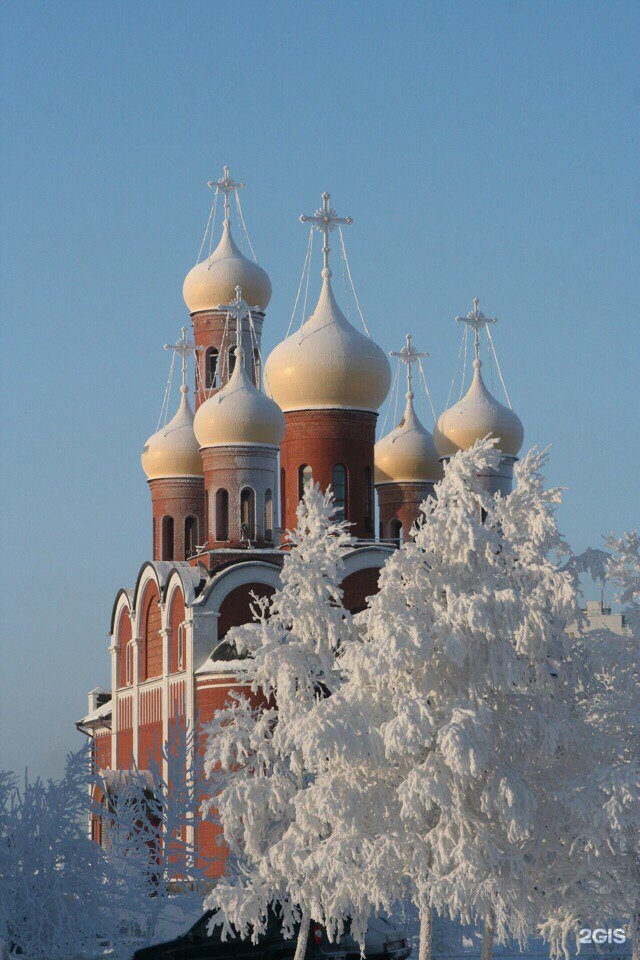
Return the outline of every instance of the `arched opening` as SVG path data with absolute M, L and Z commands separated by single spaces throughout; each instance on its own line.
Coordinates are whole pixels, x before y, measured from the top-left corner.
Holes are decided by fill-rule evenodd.
M 218 366 L 219 352 L 216 347 L 210 347 L 206 349 L 205 360 L 205 385 L 207 389 L 215 387 L 216 383 L 217 370 Z
M 260 355 L 259 351 L 257 347 L 253 348 L 253 377 L 255 386 L 260 390 L 261 380 L 261 368 Z
M 240 513 L 241 539 L 251 541 L 255 540 L 255 494 L 252 488 L 242 488 L 240 499 Z
M 161 560 L 174 560 L 174 521 L 172 516 L 165 516 L 162 520 L 162 543 Z
M 266 489 L 264 497 L 264 513 L 265 535 L 265 540 L 269 541 L 273 541 L 273 501 L 271 489 Z
M 195 554 L 198 534 L 198 529 L 197 518 L 193 516 L 188 516 L 185 520 L 184 538 L 185 558 L 189 558 Z
M 395 519 L 391 522 L 390 527 L 391 539 L 398 548 L 402 546 L 403 540 L 403 529 L 401 521 L 397 519 Z
M 307 489 L 309 489 L 313 484 L 313 472 L 311 466 L 307 465 L 303 465 L 299 467 L 298 498 L 301 501 Z
M 161 631 L 162 623 L 158 589 L 155 582 L 151 582 L 146 590 L 143 609 L 143 664 L 144 672 L 143 678 L 144 680 L 162 675 L 162 640 Z
M 371 468 L 367 466 L 364 471 L 364 525 L 366 532 L 373 534 L 374 528 L 373 493 L 373 481 Z
M 171 673 L 184 669 L 184 659 L 185 655 L 184 644 L 184 623 L 186 615 L 184 600 L 181 589 L 176 589 L 172 598 L 170 614 L 170 637 L 169 668 Z
M 124 610 L 120 618 L 117 637 L 118 637 L 118 683 L 121 688 L 131 683 L 130 672 L 130 668 L 132 629 L 130 616 L 127 610 Z
M 336 464 L 332 470 L 332 489 L 334 497 L 335 507 L 333 517 L 336 522 L 345 520 L 347 517 L 346 503 L 347 497 L 347 472 L 345 466 L 341 464 Z
M 280 525 L 284 527 L 286 512 L 285 508 L 286 504 L 286 490 L 285 486 L 286 476 L 285 469 L 281 467 L 280 474 Z
M 216 493 L 216 541 L 227 541 L 229 538 L 229 497 L 227 489 L 219 489 Z
M 236 346 L 231 346 L 228 351 L 228 377 L 231 377 L 236 365 L 237 350 Z

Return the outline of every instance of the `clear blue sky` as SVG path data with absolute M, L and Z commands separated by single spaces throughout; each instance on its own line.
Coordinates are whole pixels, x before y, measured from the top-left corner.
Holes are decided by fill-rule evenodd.
M 166 343 L 187 319 L 180 288 L 198 250 L 210 200 L 205 184 L 226 163 L 247 183 L 243 206 L 257 255 L 270 274 L 275 289 L 264 330 L 267 351 L 286 331 L 304 254 L 306 231 L 297 221 L 329 189 L 338 210 L 355 218 L 348 237 L 352 271 L 372 334 L 386 350 L 399 346 L 406 328 L 430 354 L 429 373 L 437 407 L 446 400 L 461 333 L 451 318 L 469 309 L 474 295 L 500 322 L 494 336 L 514 405 L 525 425 L 527 444 L 552 444 L 551 480 L 569 487 L 560 523 L 576 550 L 639 522 L 638 169 L 640 6 L 633 2 L 446 2 L 32 3 L 3 4 L 2 286 L 3 424 L 3 578 L 0 765 L 56 773 L 66 750 L 78 741 L 72 722 L 84 713 L 87 689 L 109 683 L 107 633 L 113 596 L 120 585 L 131 585 L 150 548 L 150 503 L 138 456 L 144 441 L 155 428 L 167 373 Z

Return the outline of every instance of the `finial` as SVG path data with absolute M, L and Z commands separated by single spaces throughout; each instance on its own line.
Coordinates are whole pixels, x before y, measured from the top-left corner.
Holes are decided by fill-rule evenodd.
M 458 316 L 454 319 L 459 323 L 465 323 L 474 330 L 474 352 L 475 356 L 473 365 L 476 370 L 480 368 L 482 364 L 480 358 L 480 338 L 479 340 L 480 329 L 487 326 L 488 324 L 497 322 L 497 318 L 486 317 L 479 309 L 479 301 L 477 297 L 473 299 L 473 310 L 468 313 L 465 317 Z
M 245 188 L 244 182 L 237 182 L 231 177 L 229 166 L 225 165 L 223 169 L 223 177 L 215 181 L 208 181 L 208 186 L 216 189 L 216 194 L 220 193 L 224 193 L 224 206 L 225 216 L 224 223 L 228 226 L 230 219 L 230 208 L 229 197 L 232 192 Z
M 353 221 L 351 217 L 342 218 L 337 216 L 336 212 L 330 207 L 330 194 L 326 192 L 322 194 L 322 207 L 316 210 L 313 215 L 300 215 L 300 221 L 304 223 L 309 222 L 318 230 L 324 233 L 323 254 L 323 267 L 322 274 L 323 278 L 327 279 L 331 277 L 331 272 L 329 266 L 329 257 L 330 249 L 328 241 L 329 233 L 334 229 L 337 224 L 351 224 Z
M 260 307 L 256 306 L 250 307 L 246 301 L 242 298 L 242 289 L 238 284 L 235 288 L 236 296 L 229 304 L 222 304 L 218 305 L 218 309 L 225 311 L 229 317 L 235 318 L 236 324 L 236 343 L 237 355 L 236 362 L 242 365 L 244 361 L 243 357 L 242 338 L 242 321 L 253 311 L 259 311 Z
M 396 357 L 407 366 L 407 388 L 406 399 L 411 401 L 414 397 L 412 386 L 412 366 L 422 357 L 426 358 L 430 355 L 426 352 L 417 352 L 413 346 L 411 334 L 407 333 L 405 345 L 400 351 L 391 351 L 390 356 Z
M 190 354 L 194 353 L 201 348 L 196 347 L 194 343 L 187 338 L 187 328 L 182 326 L 182 337 L 174 344 L 164 344 L 165 350 L 172 350 L 181 357 L 182 365 L 182 382 L 180 391 L 183 395 L 187 393 L 189 389 L 187 385 L 187 359 Z

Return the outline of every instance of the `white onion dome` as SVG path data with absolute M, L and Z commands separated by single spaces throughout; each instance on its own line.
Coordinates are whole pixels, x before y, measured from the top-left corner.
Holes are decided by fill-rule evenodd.
M 371 339 L 355 329 L 340 310 L 332 290 L 329 271 L 324 269 L 322 289 L 314 312 L 298 331 L 277 345 L 268 358 L 265 367 L 265 389 L 284 412 L 305 409 L 332 408 L 371 411 L 376 411 L 385 400 L 390 387 L 391 373 L 388 360 L 382 349 Z
M 374 448 L 375 484 L 383 484 L 397 482 L 436 482 L 442 478 L 443 471 L 431 433 L 423 426 L 415 412 L 412 394 L 408 394 L 406 407 L 403 417 L 397 427 L 377 442 Z
M 187 397 L 188 387 L 182 385 L 181 390 L 182 395 L 178 410 L 172 420 L 148 439 L 141 454 L 142 466 L 148 480 L 183 477 L 201 477 L 203 473 L 202 462 L 198 443 L 194 431 L 194 415 Z
M 489 435 L 498 441 L 497 448 L 505 455 L 515 457 L 521 449 L 524 438 L 523 425 L 515 412 L 497 401 L 488 390 L 481 375 L 481 360 L 474 360 L 474 375 L 470 388 L 462 399 L 440 415 L 434 431 L 434 441 L 441 457 L 451 456 L 459 450 L 465 450 L 472 446 L 476 441 Z
M 223 304 L 231 302 L 235 296 L 236 287 L 241 286 L 244 298 L 251 307 L 257 307 L 264 312 L 270 302 L 272 291 L 271 282 L 265 270 L 256 263 L 244 256 L 233 239 L 229 222 L 225 220 L 221 239 L 216 249 L 209 257 L 195 265 L 186 276 L 183 287 L 183 297 L 190 313 L 207 310 L 216 310 Z
M 278 446 L 284 438 L 285 428 L 284 415 L 276 403 L 255 387 L 243 364 L 241 355 L 238 355 L 232 375 L 224 387 L 201 404 L 195 416 L 194 425 L 195 434 L 201 448 L 245 444 Z

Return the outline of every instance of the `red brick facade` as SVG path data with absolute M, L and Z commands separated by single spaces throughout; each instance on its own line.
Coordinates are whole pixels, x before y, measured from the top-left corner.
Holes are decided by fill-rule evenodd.
M 223 387 L 229 377 L 229 351 L 235 349 L 236 341 L 235 327 L 233 321 L 228 321 L 225 312 L 208 310 L 191 314 L 196 348 L 197 376 L 195 399 L 196 410 L 204 400 L 214 392 L 211 381 L 214 366 L 216 367 L 218 388 Z M 243 349 L 247 370 L 253 373 L 259 360 L 255 353 L 256 345 L 260 346 L 263 316 L 259 311 L 252 312 L 255 340 L 251 330 L 246 330 L 243 335 Z M 259 377 L 254 377 L 255 382 L 259 383 Z
M 346 519 L 352 524 L 351 531 L 358 538 L 372 540 L 374 536 L 374 498 L 373 475 L 375 432 L 377 414 L 371 412 L 331 409 L 327 410 L 301 410 L 286 413 L 286 434 L 281 446 L 281 526 L 285 529 L 294 529 L 296 525 L 296 510 L 302 491 L 301 471 L 306 466 L 311 468 L 313 478 L 324 492 L 329 485 L 336 487 L 334 468 L 341 466 L 346 469 Z
M 152 500 L 153 526 L 153 559 L 158 560 L 185 560 L 195 552 L 195 546 L 201 543 L 204 536 L 204 481 L 201 477 L 158 478 L 149 482 Z
M 407 539 L 414 524 L 420 515 L 420 507 L 423 501 L 429 496 L 434 496 L 434 487 L 432 483 L 422 482 L 397 482 L 377 485 L 379 513 L 379 530 L 380 540 L 395 544 L 403 539 Z

